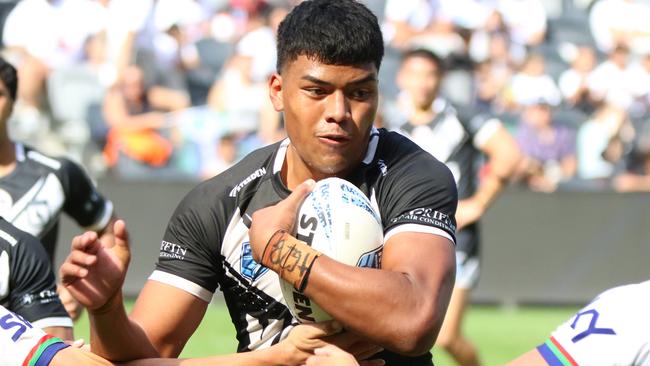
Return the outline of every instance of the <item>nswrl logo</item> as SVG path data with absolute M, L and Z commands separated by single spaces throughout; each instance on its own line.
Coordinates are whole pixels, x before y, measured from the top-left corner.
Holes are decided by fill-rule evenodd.
M 256 280 L 258 278 L 267 272 L 268 268 L 265 267 L 258 263 L 253 259 L 251 247 L 249 242 L 247 241 L 242 243 L 241 268 L 241 274 L 248 279 L 252 281 Z

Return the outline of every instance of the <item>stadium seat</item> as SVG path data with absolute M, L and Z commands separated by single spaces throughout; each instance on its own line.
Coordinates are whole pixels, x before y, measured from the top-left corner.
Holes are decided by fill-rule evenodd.
M 90 132 L 87 117 L 89 107 L 93 104 L 101 103 L 104 93 L 104 89 L 95 74 L 83 66 L 54 70 L 49 76 L 47 82 L 47 96 L 54 122 L 55 130 L 69 150 L 72 156 L 78 159 L 89 139 Z

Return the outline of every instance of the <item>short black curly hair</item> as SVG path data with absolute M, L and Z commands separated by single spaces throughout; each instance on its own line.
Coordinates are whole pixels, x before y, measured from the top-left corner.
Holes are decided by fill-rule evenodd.
M 4 84 L 7 89 L 12 100 L 15 101 L 17 92 L 18 83 L 18 79 L 17 72 L 14 66 L 4 59 L 5 58 L 0 57 L 0 79 Z
M 280 73 L 285 65 L 303 55 L 329 65 L 360 65 L 372 62 L 379 71 L 384 52 L 383 37 L 376 17 L 369 9 L 362 4 L 354 0 L 307 0 L 296 6 L 281 23 L 278 29 L 277 42 L 277 71 Z

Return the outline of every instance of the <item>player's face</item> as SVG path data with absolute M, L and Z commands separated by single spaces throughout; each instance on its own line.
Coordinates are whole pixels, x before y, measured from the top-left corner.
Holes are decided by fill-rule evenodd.
M 363 160 L 368 145 L 369 135 L 377 110 L 378 100 L 377 69 L 373 63 L 354 66 L 328 65 L 301 55 L 295 60 L 284 66 L 281 75 L 275 75 L 271 78 L 270 87 L 271 98 L 276 110 L 284 112 L 285 127 L 291 142 L 288 152 L 289 174 L 301 179 L 312 178 L 319 179 L 331 176 L 343 176 L 347 174 Z
M 4 82 L 0 81 L 0 129 L 1 129 L 0 133 L 6 129 L 6 122 L 11 114 L 12 113 L 13 105 L 14 103 L 6 86 L 5 86 Z
M 436 97 L 438 90 L 440 78 L 439 73 L 439 69 L 435 62 L 423 57 L 408 57 L 403 63 L 400 69 L 397 80 L 399 87 L 408 93 L 413 103 L 416 107 L 424 109 L 429 108 Z

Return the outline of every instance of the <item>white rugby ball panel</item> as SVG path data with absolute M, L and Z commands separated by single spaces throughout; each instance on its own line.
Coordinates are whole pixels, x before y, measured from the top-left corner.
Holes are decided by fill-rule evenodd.
M 329 178 L 317 182 L 313 190 L 306 198 L 299 210 L 294 235 L 299 239 L 306 242 L 315 249 L 333 259 L 349 265 L 355 266 L 379 268 L 381 261 L 381 254 L 383 247 L 383 230 L 379 214 L 375 211 L 367 197 L 354 185 L 344 180 L 337 178 Z M 301 322 L 325 321 L 332 318 L 316 304 L 304 295 L 295 290 L 291 284 L 281 280 L 281 287 L 285 301 L 294 316 Z

